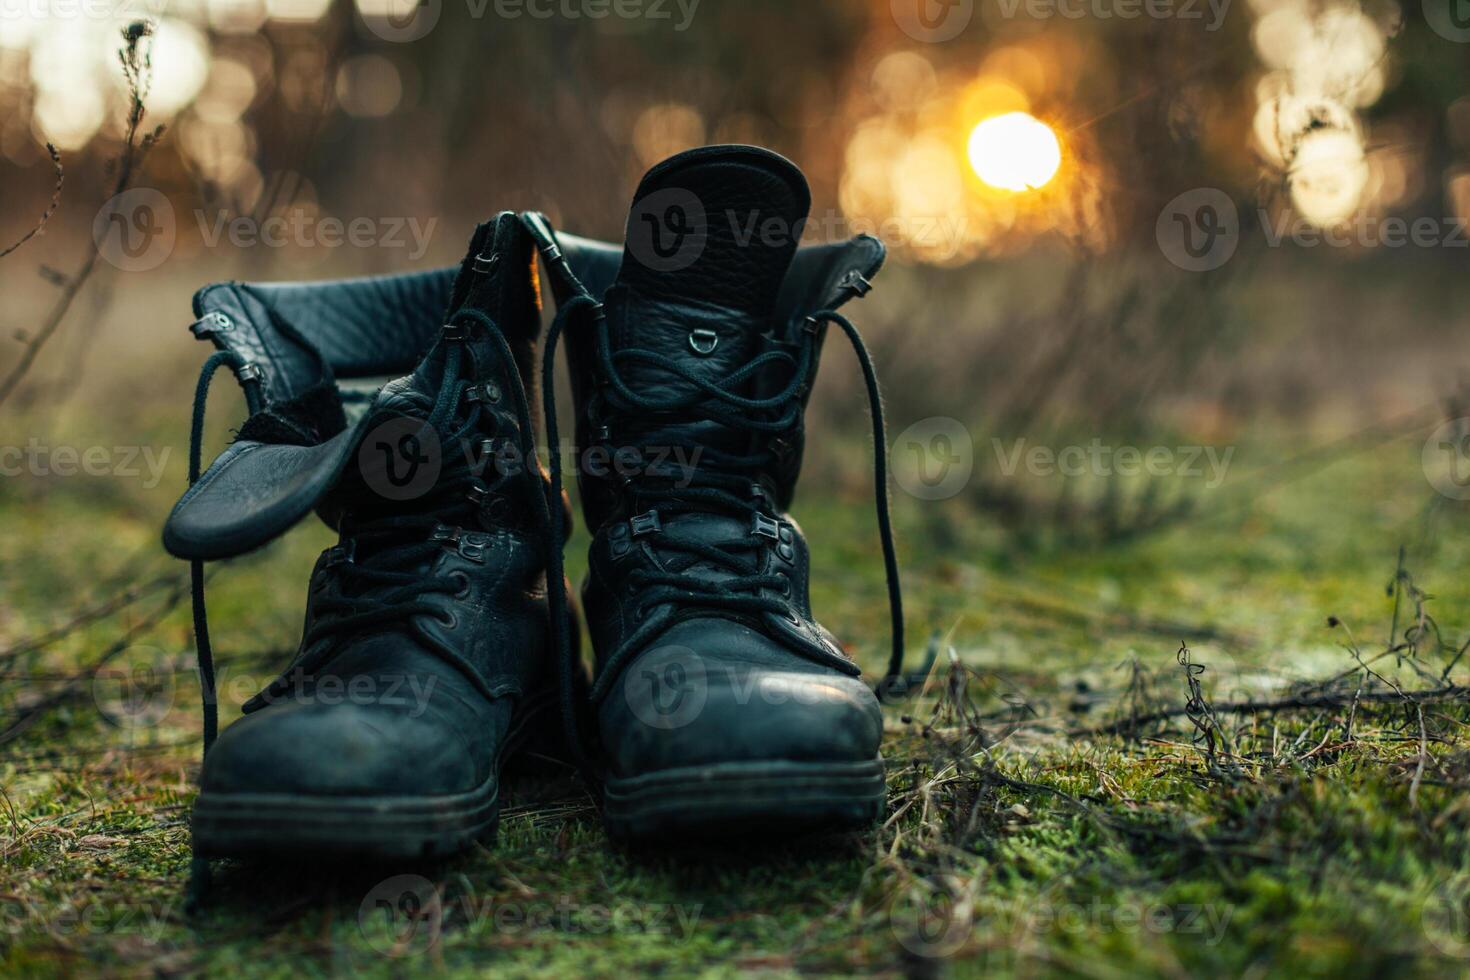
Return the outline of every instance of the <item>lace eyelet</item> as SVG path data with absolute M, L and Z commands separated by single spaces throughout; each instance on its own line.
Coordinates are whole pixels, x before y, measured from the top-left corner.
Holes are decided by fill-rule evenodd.
M 447 630 L 453 631 L 458 626 L 458 618 L 452 610 L 443 610 L 433 614 L 433 618 Z
M 778 575 L 780 582 L 779 591 L 783 597 L 790 598 L 792 594 L 792 585 L 788 576 L 783 573 Z
M 468 575 L 461 571 L 455 571 L 449 574 L 449 578 L 460 584 L 459 590 L 451 594 L 454 598 L 461 599 L 465 598 L 469 595 L 471 583 Z

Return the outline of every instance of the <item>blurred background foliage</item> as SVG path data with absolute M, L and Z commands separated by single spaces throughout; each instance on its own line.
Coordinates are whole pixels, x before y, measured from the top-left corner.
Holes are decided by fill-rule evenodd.
M 587 4 L 541 4 L 552 16 L 466 0 L 430 0 L 435 26 L 409 44 L 384 39 L 418 8 L 399 0 L 0 0 L 0 237 L 9 244 L 36 224 L 56 181 L 49 143 L 66 171 L 60 207 L 40 235 L 0 263 L 5 312 L 0 367 L 11 370 L 93 247 L 92 227 L 124 157 L 129 91 L 117 57 L 123 26 L 150 18 L 145 128 L 167 127 L 131 182 L 166 194 L 176 216 L 176 242 L 166 263 L 144 272 L 99 266 L 3 412 L 20 435 L 78 426 L 93 441 L 180 423 L 198 350 L 186 333 L 189 294 L 206 281 L 366 274 L 455 261 L 474 222 L 499 208 L 541 208 L 569 231 L 616 239 L 639 174 L 685 146 L 724 141 L 766 144 L 801 163 L 814 187 L 813 241 L 873 230 L 888 241 L 894 258 L 858 314 L 879 353 L 895 432 L 931 416 L 956 417 L 973 433 L 976 476 L 963 496 L 1033 541 L 1059 531 L 1069 543 L 1147 530 L 1195 509 L 1200 490 L 1184 481 L 1048 478 L 999 471 L 1000 441 L 1250 444 L 1253 435 L 1280 455 L 1435 407 L 1456 390 L 1467 359 L 1459 321 L 1466 294 L 1465 247 L 1390 247 L 1347 233 L 1341 246 L 1270 245 L 1280 227 L 1349 228 L 1390 216 L 1452 224 L 1470 215 L 1470 47 L 1436 33 L 1419 6 L 1386 0 L 1178 0 L 1169 17 L 1116 16 L 1126 4 L 919 0 L 931 14 L 968 12 L 967 28 L 940 44 L 914 38 L 891 0 L 718 0 L 662 5 L 668 18 L 586 17 Z M 219 219 L 411 219 L 433 230 L 421 259 L 404 247 L 237 246 L 207 234 Z M 1157 240 L 1161 212 L 1184 191 L 1222 188 L 1240 209 L 1240 249 L 1221 269 L 1195 274 L 1171 265 Z M 816 403 L 810 479 L 859 488 L 864 480 L 855 373 L 832 361 Z M 142 506 L 160 514 L 177 481 Z M 998 119 L 1025 125 L 980 132 Z

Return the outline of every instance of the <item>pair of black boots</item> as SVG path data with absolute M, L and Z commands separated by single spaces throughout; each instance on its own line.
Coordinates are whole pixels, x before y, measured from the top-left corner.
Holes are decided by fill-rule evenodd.
M 861 358 L 874 415 L 878 512 L 894 627 L 890 679 L 901 671 L 901 610 L 886 499 L 881 411 L 871 365 L 857 333 L 835 308 L 866 291 L 884 256 L 876 238 L 797 248 L 811 201 L 801 171 L 777 154 L 751 147 L 710 147 L 682 154 L 651 170 L 637 191 L 624 248 L 555 233 L 541 215 L 504 213 L 479 227 L 459 269 L 318 284 L 214 285 L 197 294 L 194 332 L 216 344 L 196 396 L 190 487 L 165 526 L 166 548 L 194 563 L 196 631 L 205 693 L 206 752 L 192 829 L 201 856 L 287 851 L 394 858 L 452 853 L 495 828 L 504 763 L 518 752 L 566 753 L 599 789 L 608 831 L 622 840 L 866 825 L 884 808 L 880 701 L 835 639 L 811 618 L 807 545 L 788 508 L 804 446 L 803 414 L 827 327 L 843 329 Z M 291 667 L 245 706 L 245 716 L 215 740 L 214 678 L 203 605 L 203 562 L 242 554 L 277 537 L 314 509 L 341 535 L 314 567 L 300 652 Z M 589 687 L 561 565 L 567 521 L 551 371 L 559 339 L 567 344 L 576 412 L 574 452 L 584 514 L 593 536 L 581 605 L 597 659 Z M 236 440 L 200 477 L 198 445 L 209 378 L 219 366 L 234 368 L 252 412 Z M 559 309 L 540 358 L 539 254 Z M 537 462 L 537 416 L 544 415 L 551 469 Z

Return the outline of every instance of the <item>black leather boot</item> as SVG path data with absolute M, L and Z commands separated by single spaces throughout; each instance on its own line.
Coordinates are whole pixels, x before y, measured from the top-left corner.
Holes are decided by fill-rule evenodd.
M 432 298 L 441 311 L 447 278 L 438 274 L 308 287 L 205 291 L 203 323 L 223 352 L 218 357 L 256 389 L 242 435 L 180 501 L 164 533 L 170 551 L 197 562 L 245 551 L 274 537 L 313 507 L 340 532 L 339 544 L 322 554 L 311 576 L 304 633 L 297 658 L 212 745 L 212 672 L 201 604 L 197 629 L 206 690 L 207 746 L 193 821 L 196 852 L 206 856 L 280 851 L 393 858 L 451 853 L 492 832 L 499 812 L 501 765 L 557 703 L 547 646 L 545 478 L 535 462 L 531 412 L 526 395 L 540 323 L 533 243 L 515 215 L 507 213 L 479 228 L 453 283 L 437 337 L 412 338 L 424 315 L 403 310 Z M 416 345 L 429 349 L 413 372 L 379 388 L 350 426 L 334 400 L 341 385 L 323 348 L 357 373 L 365 361 L 391 362 L 391 350 Z M 356 317 L 384 339 L 345 354 L 343 323 Z M 294 345 L 309 356 L 279 354 Z
M 825 329 L 837 323 L 855 344 L 867 376 L 878 454 L 878 509 L 893 623 L 890 677 L 901 672 L 902 613 L 887 507 L 881 410 L 870 362 L 856 332 L 834 307 L 866 291 L 884 256 L 880 241 L 867 236 L 832 245 L 796 248 L 811 203 L 806 182 L 797 167 L 772 152 L 749 147 L 710 147 L 681 154 L 649 171 L 638 189 L 623 249 L 554 234 L 539 216 L 527 216 L 543 245 L 561 309 L 546 351 L 548 377 L 557 335 L 565 330 L 577 413 L 578 474 L 586 520 L 594 535 L 582 600 L 596 655 L 591 771 L 603 782 L 606 824 L 615 838 L 669 840 L 671 834 L 720 835 L 772 829 L 859 827 L 878 819 L 885 805 L 880 702 L 840 643 L 813 619 L 808 598 L 808 549 L 800 529 L 789 514 L 804 441 L 803 415 Z

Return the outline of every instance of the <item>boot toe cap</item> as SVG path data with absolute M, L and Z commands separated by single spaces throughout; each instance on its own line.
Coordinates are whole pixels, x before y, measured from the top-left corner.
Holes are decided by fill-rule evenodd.
M 381 706 L 292 702 L 274 705 L 248 715 L 225 730 L 208 753 L 201 774 L 201 790 L 212 793 L 232 793 L 387 796 L 456 794 L 472 790 L 478 782 L 472 755 L 457 732 L 441 724 L 429 711 L 417 717 Z
M 729 622 L 711 624 L 681 623 L 626 667 L 599 708 L 599 727 L 614 771 L 625 776 L 672 768 L 727 763 L 777 761 L 846 763 L 868 761 L 878 756 L 882 734 L 882 713 L 876 698 L 864 681 L 803 659 L 756 631 Z

